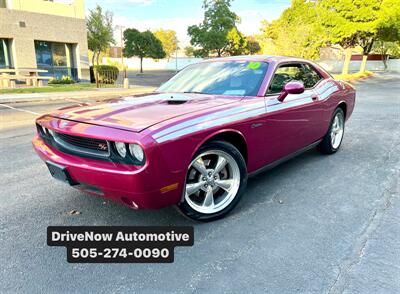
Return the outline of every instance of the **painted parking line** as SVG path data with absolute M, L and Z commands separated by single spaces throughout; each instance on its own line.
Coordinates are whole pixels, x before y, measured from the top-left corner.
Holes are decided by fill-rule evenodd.
M 0 106 L 2 106 L 6 108 L 12 109 L 18 111 L 28 113 L 35 115 L 40 115 L 40 113 L 35 112 L 28 110 L 16 108 L 8 105 L 0 104 Z
M 82 104 L 83 103 L 91 103 L 94 101 L 87 101 L 86 99 L 86 101 L 78 99 L 68 98 L 70 99 L 65 99 L 66 101 L 76 103 Z

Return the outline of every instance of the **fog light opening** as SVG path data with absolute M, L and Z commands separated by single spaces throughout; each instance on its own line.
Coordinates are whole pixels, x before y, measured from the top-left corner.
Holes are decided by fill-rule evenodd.
M 136 209 L 140 208 L 139 207 L 134 201 L 130 200 L 125 197 L 121 197 L 122 202 L 125 204 L 129 207 L 136 210 Z
M 140 207 L 133 201 L 131 201 L 131 204 L 132 208 L 137 209 Z

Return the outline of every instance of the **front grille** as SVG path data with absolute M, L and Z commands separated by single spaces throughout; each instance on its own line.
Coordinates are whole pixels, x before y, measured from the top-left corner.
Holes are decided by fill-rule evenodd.
M 90 138 L 78 136 L 69 135 L 61 133 L 56 132 L 54 137 L 55 141 L 63 147 L 79 153 L 85 153 L 93 155 L 108 156 L 110 155 L 109 145 L 106 140 Z
M 63 153 L 81 157 L 117 163 L 137 166 L 143 164 L 138 162 L 128 153 L 126 157 L 121 157 L 113 146 L 114 142 L 101 139 L 90 138 L 81 136 L 76 136 L 58 132 L 53 129 L 49 129 L 39 124 L 36 123 L 38 134 L 46 144 L 62 152 Z

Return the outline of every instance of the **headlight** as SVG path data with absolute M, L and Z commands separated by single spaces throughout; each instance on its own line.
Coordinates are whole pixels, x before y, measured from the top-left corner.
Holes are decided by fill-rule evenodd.
M 143 162 L 144 158 L 144 152 L 140 145 L 136 144 L 129 144 L 129 149 L 130 153 L 135 159 L 141 163 Z
M 126 155 L 126 148 L 125 143 L 121 142 L 115 142 L 115 147 L 118 153 L 121 157 L 125 157 Z

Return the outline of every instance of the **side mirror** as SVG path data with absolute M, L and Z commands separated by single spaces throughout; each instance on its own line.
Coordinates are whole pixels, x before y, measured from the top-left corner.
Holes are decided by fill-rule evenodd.
M 281 102 L 286 98 L 288 94 L 300 94 L 304 92 L 305 90 L 303 83 L 296 81 L 293 81 L 286 83 L 283 90 L 277 99 Z

